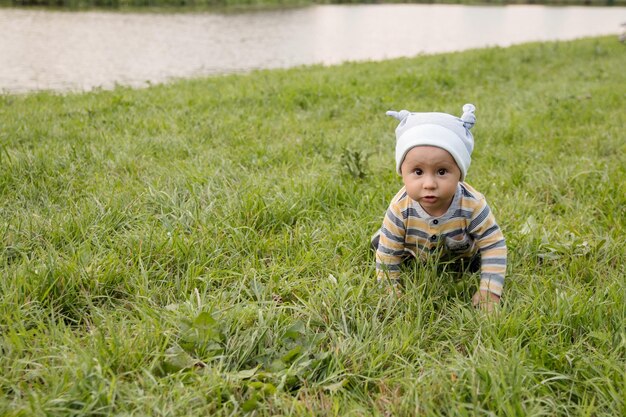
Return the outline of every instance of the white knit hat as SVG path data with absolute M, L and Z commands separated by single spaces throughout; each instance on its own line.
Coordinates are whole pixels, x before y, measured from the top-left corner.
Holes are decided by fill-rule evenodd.
M 463 115 L 459 118 L 446 113 L 431 112 L 423 113 L 415 113 L 404 110 L 399 112 L 387 110 L 386 114 L 400 120 L 400 124 L 396 127 L 396 171 L 401 174 L 400 168 L 408 151 L 417 146 L 433 146 L 441 148 L 449 152 L 456 162 L 461 172 L 461 180 L 464 180 L 471 162 L 471 155 L 474 145 L 474 139 L 469 130 L 474 126 L 476 119 L 474 113 L 476 107 L 472 104 L 464 104 L 463 109 Z

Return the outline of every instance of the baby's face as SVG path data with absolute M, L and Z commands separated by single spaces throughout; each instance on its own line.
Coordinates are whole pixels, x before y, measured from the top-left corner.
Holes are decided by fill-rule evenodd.
M 461 177 L 461 172 L 452 156 L 444 149 L 431 146 L 418 146 L 409 150 L 401 166 L 402 178 L 409 197 L 418 202 L 429 215 L 436 217 L 443 215 L 447 211 L 451 204 Z

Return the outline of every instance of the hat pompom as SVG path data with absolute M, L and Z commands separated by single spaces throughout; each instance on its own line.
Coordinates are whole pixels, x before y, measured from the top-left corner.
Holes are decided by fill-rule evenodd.
M 464 105 L 462 109 L 464 113 L 461 117 L 461 119 L 463 122 L 465 128 L 469 130 L 470 129 L 475 125 L 476 119 L 474 112 L 475 112 L 475 106 L 469 103 Z
M 386 112 L 386 115 L 391 116 L 395 118 L 400 121 L 403 121 L 412 113 L 407 110 L 402 110 L 399 112 L 390 110 Z

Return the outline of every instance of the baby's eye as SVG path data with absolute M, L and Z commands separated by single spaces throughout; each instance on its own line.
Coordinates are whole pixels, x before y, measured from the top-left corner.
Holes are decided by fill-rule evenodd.
M 442 175 L 445 175 L 447 172 L 447 170 L 442 168 L 443 169 L 440 169 L 437 171 L 438 175 L 444 176 Z
M 423 174 L 423 171 L 422 170 L 418 168 L 419 169 L 415 169 L 414 171 L 415 175 L 418 175 L 419 176 Z

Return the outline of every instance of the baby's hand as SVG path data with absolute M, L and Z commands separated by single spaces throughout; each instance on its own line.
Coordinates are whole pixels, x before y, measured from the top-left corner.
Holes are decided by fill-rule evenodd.
M 389 295 L 394 295 L 398 298 L 401 298 L 403 294 L 402 289 L 399 283 L 394 283 L 387 286 L 388 287 L 387 291 Z
M 398 279 L 394 279 L 387 281 L 379 280 L 378 285 L 384 287 L 388 295 L 394 295 L 398 298 L 399 298 L 403 295 L 402 288 L 400 283 Z
M 495 307 L 499 304 L 501 297 L 486 290 L 478 290 L 472 298 L 472 302 L 473 306 L 481 309 L 485 311 L 489 312 L 493 311 Z

